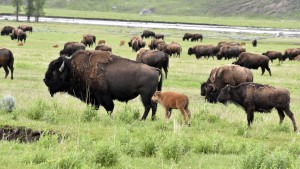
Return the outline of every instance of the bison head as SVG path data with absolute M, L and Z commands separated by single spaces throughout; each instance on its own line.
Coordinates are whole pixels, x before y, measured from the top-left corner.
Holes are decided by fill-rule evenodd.
M 205 83 L 201 83 L 200 91 L 200 95 L 203 96 L 207 95 L 206 94 L 207 82 L 203 82 Z
M 217 96 L 217 101 L 224 104 L 228 102 L 231 98 L 230 91 L 231 86 L 228 85 L 224 87 L 221 91 L 218 97 Z
M 151 100 L 156 103 L 157 103 L 159 99 L 161 96 L 161 91 L 156 91 L 152 97 Z
M 188 55 L 190 55 L 194 54 L 194 50 L 191 46 L 188 50 Z
M 57 92 L 64 92 L 68 90 L 69 88 L 70 81 L 69 78 L 69 70 L 65 63 L 65 57 L 59 57 L 58 59 L 54 60 L 49 64 L 47 72 L 45 74 L 44 82 L 48 88 L 49 91 L 51 96 L 52 96 Z
M 215 103 L 217 102 L 217 98 L 219 94 L 219 90 L 216 88 L 214 84 L 207 84 L 206 88 L 205 97 L 206 100 L 211 103 Z

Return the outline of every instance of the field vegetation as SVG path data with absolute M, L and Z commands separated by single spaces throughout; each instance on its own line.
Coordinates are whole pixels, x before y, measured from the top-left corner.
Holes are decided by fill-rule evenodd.
M 58 93 L 52 98 L 42 80 L 50 62 L 58 57 L 64 43 L 68 41 L 80 41 L 83 34 L 90 33 L 97 36 L 97 40 L 105 39 L 107 45 L 112 47 L 114 54 L 130 59 L 135 60 L 136 55 L 127 45 L 119 47 L 120 40 L 128 41 L 132 35 L 140 35 L 144 29 L 104 26 L 71 24 L 27 23 L 33 26 L 34 32 L 29 34 L 25 46 L 19 46 L 7 36 L 0 36 L 0 46 L 11 50 L 15 58 L 15 76 L 14 80 L 4 79 L 4 70 L 0 68 L 0 99 L 8 95 L 12 96 L 16 102 L 15 108 L 12 112 L 0 111 L 0 126 L 8 125 L 13 126 L 24 126 L 34 130 L 53 131 L 59 135 L 45 135 L 39 141 L 31 143 L 20 143 L 16 141 L 0 140 L 0 168 L 98 168 L 102 167 L 111 168 L 223 168 L 300 168 L 300 138 L 299 133 L 294 133 L 290 119 L 286 118 L 281 126 L 279 123 L 279 117 L 275 110 L 268 114 L 262 114 L 256 113 L 253 125 L 248 129 L 244 110 L 232 104 L 227 105 L 207 103 L 200 95 L 200 83 L 206 81 L 212 68 L 233 62 L 235 60 L 200 59 L 187 55 L 188 48 L 197 44 L 217 44 L 220 40 L 244 41 L 248 52 L 260 53 L 270 50 L 277 50 L 283 52 L 285 48 L 299 47 L 299 38 L 277 38 L 270 35 L 212 32 L 201 32 L 204 36 L 203 42 L 192 42 L 182 41 L 182 36 L 187 31 L 171 29 L 151 29 L 155 32 L 165 34 L 167 42 L 176 41 L 181 44 L 183 52 L 180 58 L 171 57 L 170 61 L 168 79 L 163 82 L 163 91 L 173 91 L 186 94 L 190 99 L 189 107 L 192 114 L 191 127 L 181 127 L 181 113 L 175 109 L 169 122 L 165 121 L 163 108 L 159 105 L 156 119 L 152 122 L 149 117 L 146 121 L 139 121 L 143 111 L 143 107 L 139 97 L 126 103 L 115 101 L 115 108 L 111 119 L 102 107 L 97 111 L 79 100 L 64 93 Z M 296 121 L 300 126 L 300 89 L 299 62 L 288 60 L 281 64 L 277 61 L 269 64 L 272 71 L 272 78 L 267 73 L 261 77 L 261 70 L 252 70 L 255 82 L 289 89 L 291 98 L 291 109 L 295 116 Z M 20 23 L 8 21 L 0 21 L 0 28 L 6 25 L 17 26 L 24 23 Z M 258 45 L 255 49 L 250 42 L 254 38 L 258 38 Z M 56 43 L 59 48 L 52 48 Z M 86 48 L 92 50 L 95 46 Z M 188 31 L 194 33 L 199 33 L 195 31 Z

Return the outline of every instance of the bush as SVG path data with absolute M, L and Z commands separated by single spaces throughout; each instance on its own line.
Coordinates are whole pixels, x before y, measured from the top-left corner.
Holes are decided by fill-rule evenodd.
M 119 156 L 118 154 L 118 150 L 117 152 L 116 147 L 111 146 L 108 144 L 103 144 L 103 143 L 97 146 L 95 156 L 95 161 L 98 165 L 99 164 L 104 167 L 114 166 L 118 161 Z
M 156 154 L 158 148 L 157 147 L 156 143 L 153 139 L 153 138 L 146 137 L 142 143 L 141 144 L 141 152 L 142 156 L 148 157 L 152 156 Z
M 165 159 L 170 160 L 175 160 L 173 161 L 177 162 L 181 159 L 180 158 L 184 153 L 184 147 L 180 139 L 181 138 L 170 137 L 172 138 L 167 138 L 164 145 L 162 147 L 162 154 Z
M 197 153 L 202 153 L 206 154 L 213 153 L 219 153 L 221 146 L 222 146 L 221 141 L 217 140 L 218 139 L 201 138 L 200 140 L 196 140 L 195 144 L 194 145 L 194 151 Z
M 61 159 L 58 163 L 58 167 L 56 168 L 63 169 L 75 169 L 82 168 L 82 163 L 81 165 L 82 158 L 81 160 L 81 155 L 77 153 L 73 153 L 66 157 Z
M 98 114 L 96 109 L 93 107 L 89 105 L 88 105 L 82 116 L 83 120 L 89 122 L 96 118 Z
M 264 166 L 261 168 L 272 169 L 284 169 L 291 168 L 292 166 L 293 159 L 291 154 L 290 154 L 286 151 L 281 151 L 275 150 L 277 151 L 273 152 L 265 157 L 264 161 L 262 166 Z
M 39 99 L 29 108 L 29 111 L 27 115 L 28 118 L 34 120 L 38 120 L 42 119 L 46 111 L 49 107 L 43 100 Z
M 132 108 L 128 105 L 126 105 L 123 110 L 124 111 L 120 111 L 118 112 L 119 118 L 119 120 L 127 124 L 130 124 L 134 122 L 134 121 L 139 119 L 140 115 L 138 109 L 134 109 Z
M 9 96 L 5 96 L 2 100 L 1 102 L 0 100 L 0 109 L 1 109 L 7 112 L 12 112 L 15 107 L 16 103 L 15 99 L 11 96 L 7 95 Z

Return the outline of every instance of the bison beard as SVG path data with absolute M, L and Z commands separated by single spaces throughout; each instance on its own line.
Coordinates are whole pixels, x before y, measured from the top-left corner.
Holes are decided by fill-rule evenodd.
M 293 124 L 294 131 L 297 131 L 297 126 L 295 121 L 294 116 L 290 109 L 290 95 L 287 89 L 279 88 L 275 88 L 267 85 L 263 85 L 254 83 L 247 83 L 243 83 L 237 86 L 230 86 L 228 85 L 222 89 L 217 99 L 217 101 L 224 104 L 228 102 L 232 102 L 238 105 L 243 107 L 247 114 L 248 128 L 254 120 L 254 111 L 261 112 L 271 112 L 272 109 L 275 108 L 277 109 L 280 119 L 280 124 L 282 123 L 286 114 L 290 118 Z
M 46 72 L 44 81 L 48 88 L 52 97 L 57 92 L 65 92 L 89 104 L 91 104 L 97 108 L 101 105 L 111 114 L 114 108 L 113 100 L 125 101 L 126 102 L 140 95 L 145 109 L 142 120 L 145 120 L 151 108 L 152 108 L 152 119 L 156 113 L 157 104 L 151 101 L 151 97 L 157 89 L 161 91 L 162 81 L 162 77 L 160 77 L 160 81 L 158 83 L 158 77 L 162 75 L 159 69 L 155 68 L 113 55 L 109 52 L 105 51 L 85 51 L 81 50 L 74 53 L 70 58 L 62 57 L 52 61 L 49 65 L 47 72 Z

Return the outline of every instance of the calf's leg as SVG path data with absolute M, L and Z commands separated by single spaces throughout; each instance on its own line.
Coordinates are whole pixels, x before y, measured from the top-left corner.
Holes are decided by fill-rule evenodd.
M 179 108 L 180 111 L 182 115 L 182 124 L 183 128 L 185 125 L 186 117 L 186 113 L 184 109 L 185 108 Z

